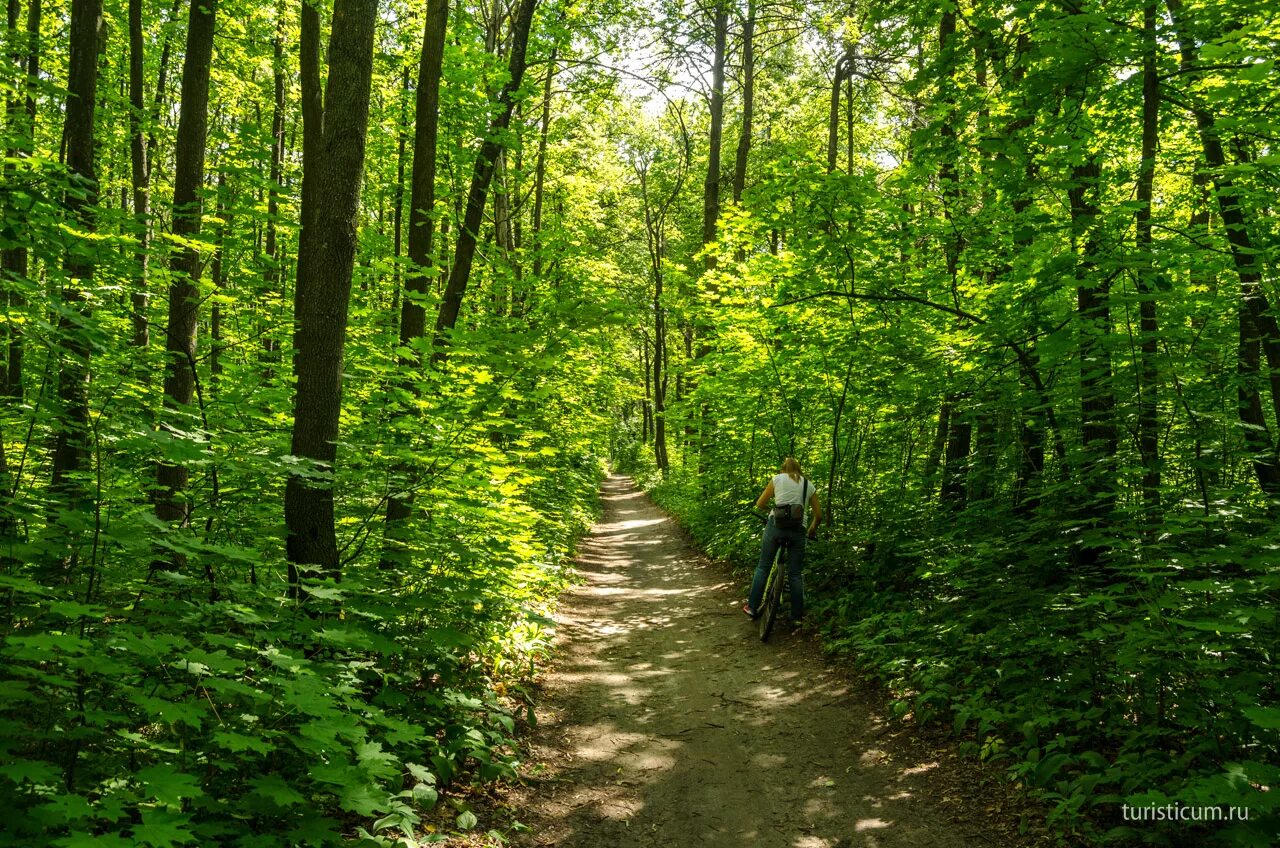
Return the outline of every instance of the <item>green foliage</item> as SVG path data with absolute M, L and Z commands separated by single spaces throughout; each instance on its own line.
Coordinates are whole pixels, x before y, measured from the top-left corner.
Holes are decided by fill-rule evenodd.
M 1173 22 L 1159 17 L 1156 62 L 1161 94 L 1150 250 L 1133 240 L 1143 101 L 1141 6 L 1014 6 L 966 5 L 949 47 L 940 44 L 943 7 L 877 7 L 862 19 L 826 21 L 833 47 L 819 73 L 797 62 L 759 85 L 825 92 L 761 104 L 769 128 L 741 206 L 726 210 L 719 222 L 716 269 L 677 304 L 692 324 L 709 328 L 705 352 L 674 365 L 695 387 L 668 414 L 679 445 L 679 464 L 652 491 L 713 554 L 749 568 L 757 556 L 759 525 L 745 513 L 785 455 L 798 456 L 830 516 L 825 539 L 808 547 L 808 587 L 829 648 L 889 686 L 897 718 L 945 724 L 969 754 L 1004 764 L 1012 780 L 1047 804 L 1055 828 L 1105 843 L 1263 845 L 1280 829 L 1274 798 L 1277 741 L 1275 503 L 1253 461 L 1272 462 L 1280 421 L 1266 383 L 1241 371 L 1239 279 L 1221 226 L 1193 103 L 1204 102 L 1237 147 L 1227 157 L 1258 257 L 1274 267 L 1276 217 L 1257 187 L 1277 174 L 1258 124 L 1268 122 L 1252 80 L 1275 76 L 1255 39 L 1275 30 L 1259 7 L 1225 18 L 1205 4 L 1185 4 L 1180 21 L 1202 46 L 1202 64 L 1180 80 Z M 1122 806 L 1167 804 L 1249 812 L 1249 818 L 1205 823 L 1125 820 Z M 855 72 L 842 98 L 835 170 L 822 158 L 830 69 L 848 52 Z M 1144 455 L 1139 434 L 1148 408 L 1159 423 L 1155 462 Z M 1262 424 L 1243 422 L 1238 404 L 1256 389 Z M 1089 292 L 1103 292 L 1106 322 L 1079 306 Z M 1141 328 L 1143 305 L 1155 302 L 1156 334 Z M 1099 422 L 1116 428 L 1113 450 L 1098 435 Z

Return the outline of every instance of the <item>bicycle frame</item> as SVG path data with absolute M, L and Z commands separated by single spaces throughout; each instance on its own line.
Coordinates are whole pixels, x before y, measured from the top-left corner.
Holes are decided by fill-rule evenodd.
M 766 643 L 771 634 L 775 623 L 784 585 L 788 581 L 784 566 L 785 558 L 789 553 L 791 542 L 783 539 L 779 544 L 766 582 L 758 623 L 759 639 Z

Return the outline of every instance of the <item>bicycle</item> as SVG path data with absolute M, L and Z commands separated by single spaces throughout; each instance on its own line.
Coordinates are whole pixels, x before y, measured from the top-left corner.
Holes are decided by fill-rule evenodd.
M 760 607 L 756 619 L 759 637 L 762 642 L 767 642 L 772 632 L 776 619 L 783 591 L 790 592 L 789 577 L 786 567 L 791 541 L 787 539 L 781 539 L 768 575 Z M 764 524 L 769 520 L 758 513 L 751 513 Z

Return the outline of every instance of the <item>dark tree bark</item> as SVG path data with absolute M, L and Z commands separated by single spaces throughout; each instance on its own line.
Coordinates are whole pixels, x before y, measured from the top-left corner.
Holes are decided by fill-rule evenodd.
M 1152 225 L 1151 218 L 1158 135 L 1159 83 L 1157 73 L 1156 2 L 1148 2 L 1144 8 L 1143 110 L 1142 115 L 1142 158 L 1137 187 L 1137 197 L 1140 207 L 1135 214 L 1135 243 L 1141 266 L 1136 276 L 1136 286 L 1140 296 L 1140 359 L 1138 371 L 1138 446 L 1143 467 L 1142 490 L 1146 522 L 1153 525 L 1159 521 L 1161 472 L 1160 466 L 1158 404 L 1159 378 L 1157 366 L 1158 350 L 1158 331 Z
M 226 196 L 227 186 L 225 173 L 218 173 L 217 187 L 216 234 L 211 270 L 212 281 L 217 292 L 221 294 L 225 288 L 226 283 L 224 267 L 224 249 L 227 231 L 231 222 L 230 214 L 227 210 Z M 216 384 L 223 371 L 222 355 L 225 349 L 222 308 L 219 302 L 216 298 L 211 306 L 210 331 L 211 340 L 209 358 L 211 380 Z
M 453 263 L 437 316 L 432 361 L 436 365 L 443 365 L 447 359 L 448 335 L 455 327 L 468 284 L 477 244 L 479 231 L 484 215 L 487 194 L 501 147 L 501 138 L 509 125 L 515 102 L 515 94 L 520 88 L 526 65 L 526 54 L 529 32 L 537 0 L 521 0 L 513 25 L 507 80 L 497 98 L 496 111 L 491 121 L 475 163 L 462 226 L 456 238 Z
M 708 165 L 704 181 L 702 242 L 704 271 L 713 271 L 717 264 L 715 253 L 707 248 L 715 241 L 720 210 L 721 161 L 723 141 L 725 67 L 727 59 L 728 16 L 728 0 L 715 0 L 713 11 L 713 50 L 712 81 L 709 103 Z M 686 458 L 696 444 L 699 470 L 705 486 L 709 454 L 714 445 L 712 437 L 713 424 L 709 405 L 703 402 L 696 418 L 690 416 L 685 423 Z M 697 341 L 696 358 L 703 359 L 712 351 L 711 338 L 714 332 L 713 323 L 700 318 L 696 323 L 688 323 L 685 329 L 686 345 L 689 357 L 693 359 L 695 336 Z M 719 292 L 713 276 L 704 276 L 707 302 L 714 306 L 718 300 Z M 692 374 L 686 374 L 682 392 L 693 392 L 697 382 Z
M 412 167 L 408 243 L 410 266 L 406 276 L 400 316 L 400 344 L 410 348 L 425 336 L 425 302 L 434 273 L 434 211 L 439 117 L 439 97 L 449 4 L 448 0 L 429 0 L 427 10 L 415 105 L 414 157 Z M 387 499 L 386 532 L 389 552 L 395 551 L 400 536 L 398 524 L 410 516 L 414 499 L 412 485 L 408 485 L 405 491 L 393 494 Z M 405 373 L 404 387 L 415 397 L 419 391 L 411 373 L 419 367 L 419 357 L 401 357 L 398 364 Z
M 649 162 L 635 161 L 634 166 L 638 177 L 645 225 L 646 243 L 653 285 L 652 307 L 654 335 L 653 354 L 651 362 L 653 410 L 653 428 L 655 463 L 665 477 L 670 466 L 666 435 L 666 403 L 668 387 L 667 358 L 667 327 L 665 307 L 662 301 L 665 281 L 665 238 L 667 214 L 672 205 L 680 195 L 685 175 L 684 168 L 679 172 L 669 195 L 660 203 L 655 202 L 649 191 L 648 172 Z M 685 156 L 686 163 L 688 158 L 686 149 Z
M 1240 285 L 1238 375 L 1238 412 L 1257 481 L 1262 492 L 1275 504 L 1280 503 L 1280 456 L 1267 423 L 1259 387 L 1262 380 L 1262 354 L 1266 357 L 1274 413 L 1280 414 L 1280 327 L 1262 285 L 1262 272 L 1237 189 L 1229 173 L 1224 172 L 1225 156 L 1220 135 L 1214 117 L 1204 106 L 1196 105 L 1193 110 L 1206 163 L 1213 172 L 1214 192 Z M 1198 71 L 1199 60 L 1196 40 L 1190 32 L 1180 0 L 1165 0 L 1181 51 L 1181 68 L 1186 75 Z
M 543 212 L 545 191 L 546 157 L 552 109 L 553 82 L 555 73 L 559 45 L 553 48 L 548 61 L 546 76 L 544 80 L 539 136 L 534 178 L 534 203 L 532 215 L 532 246 L 534 251 L 532 272 L 535 280 L 541 280 L 544 263 L 543 254 Z
M 401 86 L 401 104 L 397 146 L 396 180 L 393 210 L 393 285 L 395 289 L 392 309 L 398 311 L 400 303 L 401 258 L 403 254 L 403 215 L 405 196 L 405 165 L 408 140 L 407 125 L 407 103 L 410 79 L 410 66 L 406 63 L 402 71 Z
M 642 363 L 642 371 L 644 383 L 644 397 L 642 403 L 642 436 L 641 443 L 645 445 L 649 444 L 650 435 L 652 431 L 652 374 L 650 368 L 651 359 L 648 334 L 644 333 L 641 341 Z
M 10 142 L 5 152 L 7 158 L 3 170 L 3 180 L 10 184 L 15 171 L 14 161 L 20 154 L 26 136 L 25 117 L 21 94 L 26 85 L 18 85 L 7 99 L 5 105 L 6 128 Z M 19 328 L 12 322 L 7 322 L 0 329 L 0 339 L 5 349 L 4 367 L 0 372 L 0 389 L 4 394 L 17 398 L 22 397 L 21 378 L 21 344 L 14 346 L 13 341 L 21 338 Z M 6 307 L 22 307 L 23 301 L 16 289 L 27 275 L 27 252 L 24 246 L 5 248 L 0 255 L 0 282 Z M 21 7 L 20 0 L 8 0 L 6 38 L 10 53 L 4 58 L 12 64 L 12 69 L 6 68 L 5 76 L 21 77 L 25 70 L 19 28 Z M 16 379 L 11 379 L 9 364 L 16 348 L 19 367 Z
M 948 427 L 945 454 L 943 462 L 943 477 L 940 495 L 941 502 L 957 510 L 963 509 L 966 499 L 966 481 L 972 438 L 972 425 L 967 415 L 958 411 L 957 408 L 961 401 L 969 398 L 951 394 L 947 401 L 952 410 Z
M 832 83 L 829 107 L 828 124 L 827 157 L 827 174 L 834 172 L 836 166 L 838 151 L 840 89 L 851 68 L 849 57 L 840 57 L 836 63 Z
M 1082 452 L 1078 481 L 1083 499 L 1079 509 L 1086 528 L 1103 529 L 1111 522 L 1117 494 L 1115 470 L 1118 445 L 1110 341 L 1113 329 L 1110 307 L 1110 278 L 1100 278 L 1096 260 L 1099 245 L 1097 239 L 1099 210 L 1097 201 L 1100 167 L 1094 154 L 1090 153 L 1086 162 L 1072 168 L 1072 184 L 1068 191 L 1071 217 L 1076 233 L 1085 235 L 1085 243 L 1076 263 L 1079 372 Z M 1107 546 L 1095 542 L 1086 542 L 1077 549 L 1078 564 L 1092 565 L 1106 558 Z
M 514 308 L 516 297 L 512 284 L 515 280 L 509 275 L 518 276 L 515 264 L 515 248 L 512 219 L 511 188 L 509 181 L 508 153 L 500 149 L 497 153 L 491 194 L 493 206 L 493 236 L 496 247 L 495 257 L 501 257 L 501 264 L 507 267 L 494 275 L 493 308 L 495 316 L 516 315 Z
M 171 282 L 169 287 L 164 402 L 168 418 L 179 421 L 178 432 L 192 429 L 182 413 L 192 403 L 195 389 L 196 344 L 201 256 L 189 242 L 199 238 L 202 226 L 202 204 L 200 192 L 204 179 L 205 153 L 208 119 L 208 96 L 217 0 L 193 0 L 190 9 L 181 91 L 181 104 L 176 144 L 172 230 L 179 243 L 171 259 Z M 190 504 L 183 493 L 190 475 L 185 465 L 161 461 L 157 469 L 156 514 L 162 520 L 187 525 L 190 515 Z
M 728 13 L 726 0 L 716 0 L 713 15 L 713 28 L 714 46 L 709 111 L 708 163 L 704 181 L 703 202 L 702 242 L 704 248 L 715 240 L 717 223 L 720 209 L 721 156 L 722 148 L 724 101 L 724 84 L 727 47 Z M 704 270 L 715 269 L 715 257 L 709 253 L 704 258 Z
M 22 122 L 12 135 L 17 145 L 9 151 L 11 156 L 18 156 L 20 146 L 23 153 L 30 153 L 33 147 L 37 114 L 35 96 L 39 79 L 41 0 L 29 0 L 26 33 L 25 79 L 22 87 L 25 103 L 21 113 L 17 108 L 19 98 L 15 95 L 10 113 L 12 120 Z M 5 396 L 20 399 L 24 395 L 23 380 L 25 347 L 22 326 L 10 322 L 5 328 L 6 366 L 2 375 L 4 385 L 0 388 Z M 29 255 L 25 245 L 4 250 L 0 258 L 0 279 L 19 281 L 29 275 Z M 6 286 L 10 309 L 21 309 L 26 302 L 15 286 Z M 17 0 L 11 0 L 9 11 L 10 33 L 16 33 Z
M 144 62 L 145 58 L 142 15 L 142 0 L 129 0 L 128 9 L 129 33 L 129 96 L 131 109 L 129 115 L 131 169 L 133 208 L 137 245 L 134 255 L 137 275 L 131 297 L 133 333 L 132 345 L 145 349 L 149 343 L 149 330 L 147 314 L 148 296 L 147 278 L 149 255 L 149 176 L 144 118 L 147 113 L 144 86 Z
M 140 0 L 130 0 L 129 17 L 130 48 L 129 53 L 130 142 L 131 180 L 133 191 L 133 215 L 138 245 L 135 251 L 135 266 L 137 275 L 131 295 L 132 345 L 143 348 L 150 345 L 150 330 L 148 314 L 150 295 L 147 279 L 149 271 L 150 243 L 151 178 L 154 170 L 158 140 L 154 130 L 159 124 L 164 104 L 172 41 L 172 27 L 167 29 L 160 54 L 156 88 L 153 95 L 148 129 L 142 119 L 146 112 L 145 95 L 142 77 L 145 58 Z M 183 0 L 174 0 L 169 17 L 170 22 L 176 21 Z
M 13 509 L 14 485 L 6 454 L 2 427 L 0 427 L 0 563 L 8 564 L 12 561 L 8 557 L 8 546 L 11 542 L 16 525 L 16 516 Z
M 1082 449 L 1077 482 L 1084 500 L 1079 507 L 1085 529 L 1105 529 L 1112 521 L 1117 494 L 1116 461 L 1118 442 L 1111 347 L 1113 328 L 1110 306 L 1111 275 L 1104 275 L 1098 266 L 1101 230 L 1099 205 L 1101 170 L 1097 152 L 1093 150 L 1086 129 L 1075 138 L 1082 161 L 1072 166 L 1067 193 L 1072 230 L 1072 243 L 1075 253 L 1076 305 Z M 1064 108 L 1073 110 L 1068 120 L 1079 124 L 1084 121 L 1091 77 L 1099 70 L 1091 59 L 1086 63 L 1065 62 Z M 1077 563 L 1088 566 L 1104 560 L 1107 546 L 1088 540 L 1076 549 Z
M 304 176 L 304 206 L 301 212 L 303 230 L 297 270 L 294 373 L 297 379 L 291 453 L 323 477 L 318 479 L 291 473 L 286 484 L 285 509 L 290 583 L 298 593 L 301 566 L 313 566 L 332 578 L 341 576 L 334 518 L 333 475 L 341 400 L 341 372 L 356 243 L 356 219 L 367 137 L 374 38 L 378 0 L 336 0 L 328 51 L 329 71 L 323 112 L 309 112 L 304 129 L 304 167 L 313 170 Z M 303 82 L 311 86 L 309 111 L 319 104 L 318 64 L 303 70 Z M 319 60 L 304 38 L 304 54 Z M 303 4 L 303 22 L 316 13 Z M 324 127 L 316 138 L 317 121 Z
M 732 190 L 734 204 L 740 204 L 746 181 L 746 175 L 753 129 L 755 72 L 755 58 L 754 35 L 756 20 L 756 0 L 748 0 L 747 14 L 743 24 L 742 37 L 743 73 L 742 106 L 742 123 L 735 156 Z
M 945 259 L 954 305 L 959 308 L 957 284 L 958 265 L 963 246 L 954 222 L 955 213 L 959 205 L 960 195 L 955 158 L 957 154 L 957 136 L 954 124 L 958 119 L 954 98 L 954 77 L 956 72 L 957 54 L 954 44 L 956 37 L 956 9 L 949 6 L 943 11 L 939 26 L 939 63 L 943 75 L 939 82 L 942 100 L 945 110 L 939 123 L 939 132 L 943 145 L 938 177 L 943 201 L 943 215 L 946 223 L 943 245 Z
M 318 159 L 323 141 L 324 93 L 321 83 L 320 60 L 321 20 L 314 0 L 304 0 L 301 4 L 299 56 L 302 122 L 303 126 L 301 197 L 302 230 L 300 240 L 307 238 L 307 216 L 318 208 L 312 195 L 320 166 Z M 299 279 L 296 285 L 301 286 L 303 280 Z M 300 244 L 300 253 L 304 247 Z
M 1013 497 L 1014 508 L 1016 513 L 1025 517 L 1034 513 L 1040 507 L 1040 497 L 1035 488 L 1036 482 L 1042 478 L 1045 465 L 1045 448 L 1044 417 L 1040 410 L 1042 395 L 1036 389 L 1025 365 L 1020 371 L 1021 383 L 1021 408 L 1018 426 L 1018 460 Z
M 94 252 L 88 245 L 73 244 L 63 262 L 67 278 L 62 293 L 65 308 L 59 320 L 54 353 L 58 363 L 58 394 L 60 413 L 56 420 L 51 486 L 55 498 L 50 529 L 62 526 L 61 514 L 79 509 L 86 492 L 76 477 L 86 466 L 89 431 L 88 387 L 90 350 L 84 324 L 90 317 L 83 290 L 91 283 L 94 273 Z M 102 20 L 101 0 L 73 0 L 71 5 L 68 86 L 63 133 L 66 169 L 77 185 L 65 196 L 64 204 L 75 226 L 85 231 L 93 231 L 97 191 L 94 124 L 97 92 L 97 70 Z M 77 557 L 73 541 L 59 566 L 61 580 L 69 580 Z
M 271 133 L 272 141 L 269 168 L 269 183 L 267 191 L 267 214 L 264 226 L 264 249 L 266 260 L 264 279 L 267 296 L 271 298 L 282 297 L 283 279 L 282 267 L 283 261 L 278 241 L 279 199 L 282 188 L 283 163 L 286 147 L 285 125 L 286 97 L 285 62 L 282 30 L 284 25 L 282 13 L 278 31 L 273 40 L 273 99 Z M 264 379 L 270 380 L 274 375 L 274 367 L 278 362 L 278 341 L 268 330 L 269 317 L 264 316 L 262 331 L 262 353 L 266 362 Z

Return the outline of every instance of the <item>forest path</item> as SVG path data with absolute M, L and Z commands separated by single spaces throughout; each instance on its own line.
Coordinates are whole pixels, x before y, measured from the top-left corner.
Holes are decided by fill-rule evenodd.
M 824 663 L 810 638 L 787 635 L 784 622 L 769 644 L 762 644 L 740 608 L 745 590 L 689 547 L 674 523 L 625 477 L 611 476 L 603 485 L 604 515 L 581 545 L 578 567 L 586 581 L 564 596 L 556 661 L 541 687 L 526 784 L 510 800 L 517 818 L 532 828 L 515 840 L 521 845 L 572 848 L 622 848 L 626 846 L 828 848 L 859 846 L 974 846 L 1023 844 L 1009 821 L 993 822 L 992 797 L 974 812 L 963 796 L 980 791 L 930 752 L 908 751 L 872 711 L 873 696 Z

